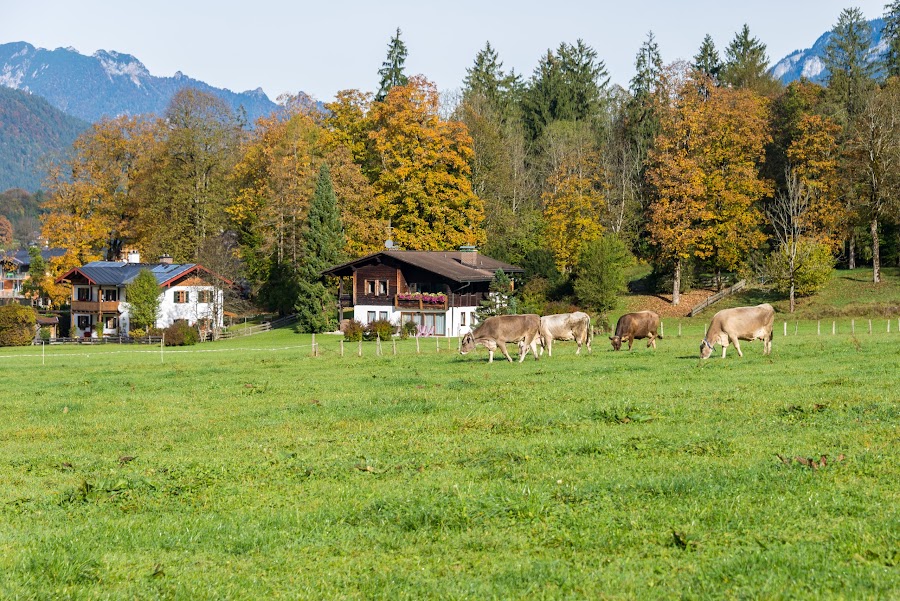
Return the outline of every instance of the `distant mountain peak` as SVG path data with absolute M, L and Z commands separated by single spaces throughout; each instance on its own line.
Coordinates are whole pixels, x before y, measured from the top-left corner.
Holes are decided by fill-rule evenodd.
M 189 86 L 216 96 L 236 111 L 241 107 L 251 122 L 278 109 L 278 105 L 273 102 L 259 89 L 250 92 L 238 93 L 215 87 L 185 75 L 180 70 L 172 77 L 159 77 L 152 75 L 143 63 L 133 55 L 112 50 L 99 50 L 89 57 L 72 48 L 58 48 L 52 51 L 35 47 L 25 42 L 0 44 L 0 86 L 31 92 L 46 99 L 50 104 L 66 113 L 93 123 L 104 117 L 115 117 L 121 115 L 162 114 L 175 94 L 182 88 Z
M 795 51 L 780 60 L 770 69 L 770 74 L 784 84 L 788 84 L 802 77 L 815 83 L 824 84 L 827 80 L 829 74 L 824 62 L 825 50 L 833 34 L 830 30 L 821 35 L 810 48 Z M 868 21 L 872 43 L 871 47 L 868 52 L 868 61 L 874 62 L 880 59 L 887 49 L 887 41 L 883 39 L 884 20 L 880 18 Z

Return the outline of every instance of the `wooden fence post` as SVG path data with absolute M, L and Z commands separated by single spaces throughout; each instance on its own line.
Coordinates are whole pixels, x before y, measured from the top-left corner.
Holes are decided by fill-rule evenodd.
M 852 319 L 851 322 L 851 334 L 855 334 L 855 319 Z
M 799 323 L 796 319 L 795 321 L 795 333 L 794 331 L 795 337 L 798 333 L 798 325 Z
M 315 333 L 312 333 L 312 339 L 311 344 L 312 350 L 312 354 L 314 357 L 317 356 L 316 349 Z
M 362 355 L 362 342 L 361 338 L 358 342 L 358 356 L 361 357 Z
M 821 321 L 819 320 L 817 320 L 817 336 L 820 336 L 821 334 Z
M 664 336 L 664 323 L 661 319 L 660 324 L 660 338 L 663 338 Z
M 416 341 L 416 350 L 417 354 L 420 354 L 420 344 L 419 337 L 418 335 L 415 337 Z
M 787 324 L 785 320 L 783 323 L 783 335 L 786 336 L 787 336 Z
M 393 337 L 392 339 L 392 353 L 395 357 L 397 353 L 396 346 L 396 341 Z
M 343 358 L 344 356 L 344 341 L 342 338 L 340 341 L 340 357 Z
M 678 337 L 680 338 L 682 335 L 682 325 L 680 321 L 678 324 Z
M 376 353 L 377 357 L 382 355 L 381 342 L 380 334 L 376 334 Z
M 868 321 L 868 329 L 870 336 L 872 333 L 872 321 L 870 318 Z
M 833 321 L 832 328 L 832 335 L 835 335 L 836 333 L 836 321 Z

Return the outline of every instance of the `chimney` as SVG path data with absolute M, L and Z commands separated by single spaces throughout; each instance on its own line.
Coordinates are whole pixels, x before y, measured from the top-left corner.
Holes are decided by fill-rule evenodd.
M 165 254 L 160 257 L 159 258 L 159 263 L 161 264 L 165 264 L 169 265 L 173 264 L 173 258 L 170 254 Z
M 138 251 L 134 250 L 130 250 L 127 254 L 127 258 L 126 262 L 134 264 L 140 263 L 140 255 Z
M 476 246 L 465 245 L 459 247 L 460 255 L 460 260 L 462 264 L 472 267 L 476 267 L 478 255 Z

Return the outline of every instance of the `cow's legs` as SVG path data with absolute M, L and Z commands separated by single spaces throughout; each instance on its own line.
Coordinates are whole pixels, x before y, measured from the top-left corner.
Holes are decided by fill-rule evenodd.
M 647 348 L 650 348 L 652 345 L 652 348 L 656 349 L 656 336 L 654 333 L 650 333 L 649 338 L 647 345 Z
M 531 342 L 531 347 L 535 360 L 539 360 L 539 356 L 537 350 L 537 339 L 533 338 Z M 524 354 L 522 358 L 523 360 L 524 358 Z M 548 351 L 548 356 L 550 356 L 549 353 Z M 521 358 L 520 361 L 521 363 Z
M 735 347 L 739 357 L 743 357 L 738 338 L 735 335 L 734 337 L 730 337 L 730 339 L 732 343 Z
M 628 350 L 631 351 L 634 340 L 633 336 L 628 336 Z
M 503 341 L 498 340 L 497 345 L 498 347 L 509 362 L 513 361 L 507 350 L 505 342 Z
M 772 339 L 771 333 L 769 336 L 763 339 L 764 347 L 764 354 L 767 355 L 771 355 Z

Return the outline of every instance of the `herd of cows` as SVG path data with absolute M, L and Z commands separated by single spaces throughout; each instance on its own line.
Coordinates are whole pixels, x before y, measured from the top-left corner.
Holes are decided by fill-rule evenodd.
M 489 350 L 489 362 L 493 361 L 494 352 L 499 349 L 507 360 L 513 362 L 505 344 L 516 343 L 519 349 L 519 362 L 523 361 L 529 349 L 537 360 L 545 350 L 551 357 L 553 340 L 573 340 L 578 344 L 577 355 L 584 345 L 591 352 L 592 332 L 589 314 L 580 312 L 542 316 L 532 314 L 495 316 L 488 318 L 474 330 L 461 338 L 460 353 L 466 354 L 481 345 Z M 700 358 L 709 358 L 717 344 L 721 346 L 723 359 L 729 344 L 733 344 L 739 356 L 743 356 L 739 341 L 763 340 L 764 354 L 770 354 L 773 334 L 774 309 L 769 303 L 756 306 L 731 308 L 719 311 L 713 317 L 700 346 Z M 626 341 L 630 351 L 635 340 L 648 339 L 647 346 L 656 349 L 656 339 L 664 338 L 658 333 L 660 321 L 659 315 L 650 310 L 624 314 L 618 321 L 614 335 L 609 337 L 614 350 L 618 351 Z

